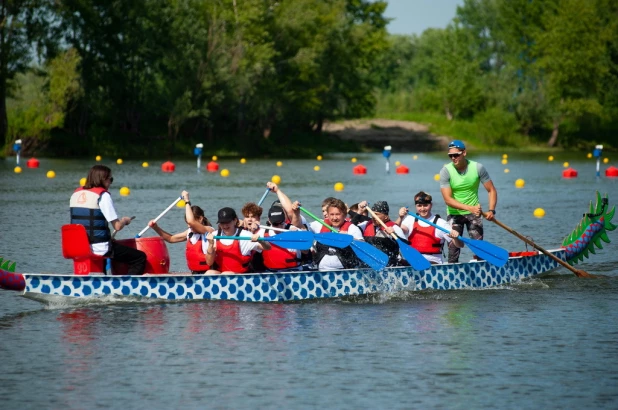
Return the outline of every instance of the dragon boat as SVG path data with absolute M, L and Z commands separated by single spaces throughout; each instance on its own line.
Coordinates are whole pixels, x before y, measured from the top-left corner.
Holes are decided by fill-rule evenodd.
M 612 222 L 616 207 L 608 211 L 608 200 L 597 192 L 597 199 L 575 230 L 565 238 L 560 248 L 542 252 L 512 252 L 503 266 L 493 265 L 485 260 L 475 260 L 465 263 L 434 265 L 424 270 L 417 270 L 412 267 L 388 267 L 378 271 L 371 269 L 347 269 L 327 271 L 304 271 L 269 273 L 194 275 L 187 273 L 169 273 L 169 257 L 164 242 L 158 238 L 140 238 L 124 244 L 144 250 L 148 254 L 147 274 L 140 276 L 123 275 L 122 266 L 114 268 L 114 275 L 103 275 L 101 260 L 74 249 L 67 251 L 65 247 L 74 248 L 75 238 L 63 236 L 63 255 L 74 259 L 74 274 L 15 273 L 15 263 L 0 259 L 0 288 L 20 292 L 22 296 L 45 303 L 90 298 L 147 298 L 167 300 L 230 300 L 248 302 L 281 302 L 325 298 L 336 298 L 386 292 L 433 290 L 479 289 L 503 285 L 548 273 L 564 263 L 574 264 L 595 253 L 595 247 L 602 249 L 602 242 L 610 243 L 607 232 L 617 228 Z M 82 238 L 78 242 L 89 251 L 89 245 Z

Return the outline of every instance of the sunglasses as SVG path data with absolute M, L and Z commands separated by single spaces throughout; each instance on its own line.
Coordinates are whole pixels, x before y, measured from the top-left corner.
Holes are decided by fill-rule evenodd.
M 420 201 L 415 201 L 415 204 L 418 205 L 430 205 L 433 203 L 429 201 L 418 200 Z
M 462 155 L 462 152 L 458 152 L 460 153 L 451 153 L 447 155 L 452 159 L 453 158 L 457 158 Z
M 114 179 L 113 177 L 108 177 L 110 178 L 106 178 L 111 182 L 109 183 L 113 183 Z

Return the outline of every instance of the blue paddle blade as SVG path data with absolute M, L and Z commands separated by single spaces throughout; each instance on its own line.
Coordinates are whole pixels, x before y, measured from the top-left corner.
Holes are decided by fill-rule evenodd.
M 431 267 L 431 263 L 417 250 L 413 248 L 409 245 L 399 238 L 397 238 L 397 243 L 399 244 L 399 248 L 400 252 L 403 257 L 414 269 L 419 270 L 423 270 L 427 269 Z
M 326 233 L 320 233 L 314 234 L 314 239 L 318 242 L 326 246 L 337 248 L 344 248 L 350 245 L 354 238 L 351 235 L 335 233 L 336 232 L 328 232 Z
M 286 248 L 292 249 L 305 250 L 310 249 L 313 244 L 314 239 L 314 235 L 310 232 L 306 231 L 290 231 L 288 232 L 280 233 L 275 236 L 271 236 L 262 238 L 259 240 L 267 241 L 275 244 L 281 247 Z
M 508 251 L 491 243 L 480 240 L 476 240 L 460 236 L 459 239 L 467 245 L 468 245 L 474 254 L 480 258 L 496 266 L 501 267 L 507 263 L 509 256 Z
M 365 242 L 361 241 L 353 240 L 351 243 L 351 247 L 354 252 L 358 258 L 369 266 L 374 270 L 379 271 L 386 267 L 389 259 L 387 255 L 383 252 L 371 245 Z M 344 236 L 350 236 L 349 234 Z

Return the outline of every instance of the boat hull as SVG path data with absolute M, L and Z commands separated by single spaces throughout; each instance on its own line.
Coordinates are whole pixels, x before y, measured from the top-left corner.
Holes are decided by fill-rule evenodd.
M 12 275 L 22 275 L 25 281 L 24 296 L 46 302 L 54 297 L 67 298 L 88 298 L 113 297 L 148 298 L 168 300 L 230 300 L 250 302 L 279 302 L 325 298 L 334 298 L 384 292 L 405 291 L 471 289 L 478 289 L 498 286 L 546 273 L 560 266 L 555 260 L 543 254 L 510 258 L 503 267 L 497 267 L 485 261 L 475 261 L 466 263 L 435 265 L 425 271 L 417 271 L 410 267 L 387 268 L 379 272 L 368 269 L 349 269 L 345 270 L 225 275 L 196 275 L 180 274 L 132 276 L 113 276 L 93 275 L 87 276 L 25 273 Z M 565 250 L 554 250 L 552 254 L 564 260 Z

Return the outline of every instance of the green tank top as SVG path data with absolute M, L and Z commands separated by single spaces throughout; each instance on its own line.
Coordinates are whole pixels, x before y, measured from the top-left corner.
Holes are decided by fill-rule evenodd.
M 450 184 L 454 199 L 465 205 L 473 206 L 479 204 L 478 190 L 480 181 L 476 162 L 469 160 L 467 169 L 465 174 L 461 175 L 455 168 L 453 163 L 447 164 L 446 168 L 449 173 L 450 179 Z M 470 214 L 469 211 L 453 208 L 447 205 L 447 211 L 449 215 L 461 215 Z

